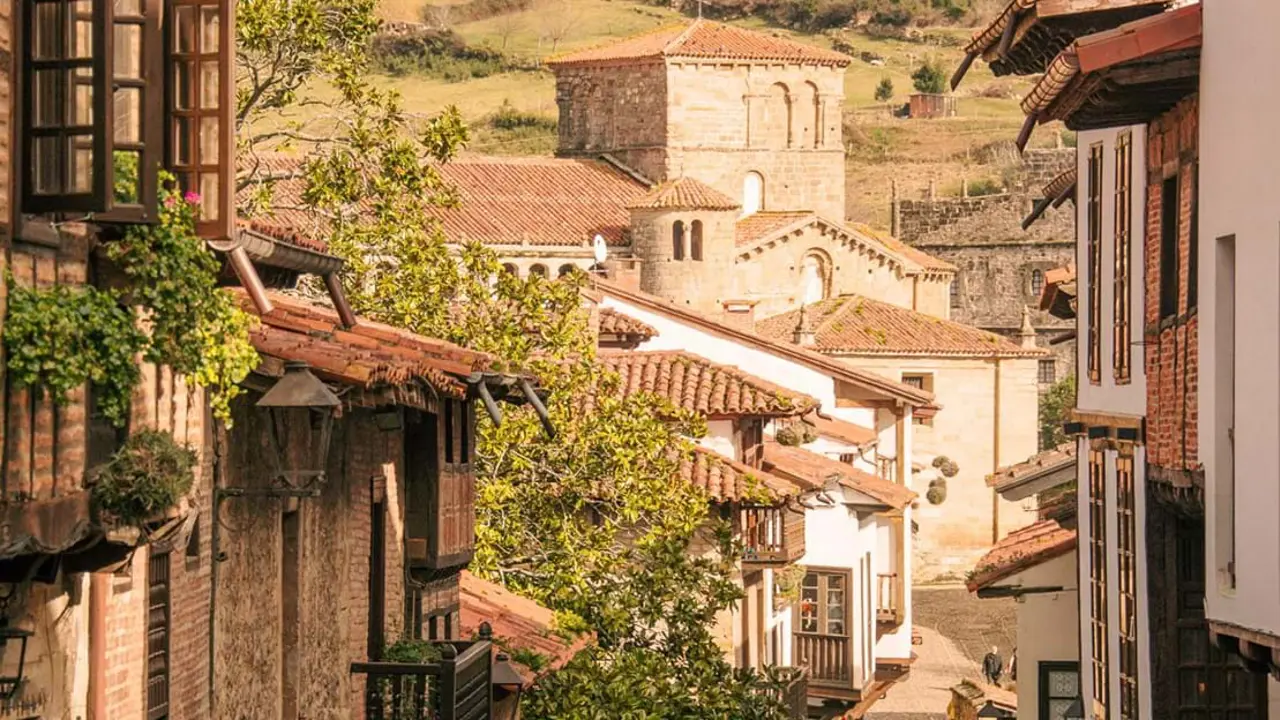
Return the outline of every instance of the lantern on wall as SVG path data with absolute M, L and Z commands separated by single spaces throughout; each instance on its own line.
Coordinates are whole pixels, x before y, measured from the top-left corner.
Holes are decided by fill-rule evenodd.
M 310 489 L 324 480 L 333 424 L 342 401 L 313 374 L 305 362 L 287 362 L 283 376 L 276 383 L 256 404 L 267 411 L 269 416 L 269 431 L 275 481 L 291 489 Z
M 33 631 L 12 627 L 6 624 L 0 627 L 0 653 L 6 655 L 13 642 L 17 648 L 17 666 L 16 673 L 0 673 L 0 699 L 10 699 L 18 692 L 22 683 L 25 665 L 25 656 L 28 639 L 33 635 Z

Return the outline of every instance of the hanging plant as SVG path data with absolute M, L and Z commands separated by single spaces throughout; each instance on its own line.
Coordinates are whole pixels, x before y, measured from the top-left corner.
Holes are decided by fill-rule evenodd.
M 230 294 L 217 285 L 218 262 L 193 230 L 199 197 L 190 193 L 180 198 L 167 177 L 157 224 L 128 227 L 122 239 L 105 245 L 106 256 L 116 263 L 128 282 L 116 291 L 87 286 L 20 287 L 9 277 L 10 301 L 3 334 L 10 376 L 17 385 L 48 390 L 57 404 L 65 403 L 69 392 L 88 383 L 93 385 L 99 410 L 116 428 L 126 424 L 132 390 L 141 377 L 136 357 L 168 367 L 208 390 L 208 398 L 216 417 L 229 422 L 231 400 L 241 392 L 238 384 L 260 361 L 248 338 L 253 318 L 239 308 Z M 146 318 L 144 332 L 138 311 Z
M 947 483 L 945 479 L 941 478 L 936 478 L 930 482 L 929 487 L 926 493 L 926 498 L 932 505 L 938 505 L 945 501 L 947 494 Z
M 790 565 L 784 568 L 774 571 L 774 585 L 773 602 L 775 611 L 779 611 L 800 600 L 802 582 L 806 573 L 804 566 Z
M 955 476 L 959 471 L 958 464 L 946 456 L 940 454 L 932 461 L 932 466 L 936 469 L 945 477 L 950 478 Z
M 781 445 L 791 447 L 795 447 L 803 444 L 804 440 L 803 434 L 793 425 L 780 428 L 775 434 L 775 440 Z
M 120 449 L 96 475 L 92 488 L 92 498 L 98 510 L 116 523 L 137 526 L 176 505 L 192 486 L 197 455 L 190 448 L 178 445 L 168 433 L 150 429 L 142 429 L 131 434 Z
M 141 376 L 135 358 L 147 346 L 147 338 L 139 329 L 133 313 L 121 305 L 116 294 L 89 286 L 59 286 L 32 288 L 17 285 L 9 276 L 9 307 L 3 334 L 10 380 L 18 386 L 48 391 L 55 403 L 65 403 L 68 393 L 88 383 L 94 384 L 98 411 L 115 426 L 122 427 L 127 419 L 132 390 Z

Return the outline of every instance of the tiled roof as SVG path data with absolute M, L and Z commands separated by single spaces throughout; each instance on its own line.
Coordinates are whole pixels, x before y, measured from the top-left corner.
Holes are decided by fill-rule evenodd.
M 611 281 L 593 275 L 591 280 L 594 289 L 613 298 L 697 327 L 723 338 L 790 360 L 883 397 L 887 397 L 902 401 L 916 408 L 932 404 L 934 399 L 931 393 L 864 369 L 856 368 L 847 363 L 825 356 L 818 352 L 784 341 L 771 339 L 758 332 L 743 329 L 680 306 L 670 301 L 624 287 Z
M 808 211 L 790 212 L 775 212 L 759 211 L 739 220 L 735 225 L 735 242 L 738 247 L 752 245 L 766 238 L 775 233 L 791 226 L 816 219 L 816 215 Z
M 411 398 L 421 393 L 421 386 L 427 386 L 427 395 L 437 392 L 455 398 L 465 398 L 466 387 L 458 378 L 489 367 L 492 360 L 487 354 L 475 352 L 442 340 L 428 338 L 397 328 L 363 319 L 353 328 L 344 330 L 335 312 L 280 293 L 268 293 L 274 308 L 269 314 L 258 316 L 261 322 L 251 330 L 250 339 L 260 354 L 286 361 L 307 362 L 315 374 L 323 379 L 364 389 L 393 388 Z M 246 293 L 238 288 L 233 290 L 246 310 L 257 315 Z
M 549 59 L 546 63 L 552 67 L 574 65 L 616 63 L 641 60 L 655 60 L 665 58 L 716 59 L 846 66 L 853 60 L 844 54 L 788 39 L 707 20 L 699 19 L 686 25 L 668 26 L 606 45 L 563 54 Z
M 501 650 L 510 654 L 519 651 L 536 654 L 545 662 L 537 671 L 512 659 L 528 683 L 549 672 L 560 668 L 578 653 L 594 642 L 593 634 L 586 633 L 570 638 L 556 632 L 555 613 L 533 600 L 514 593 L 499 585 L 477 577 L 464 569 L 460 575 L 460 628 L 462 637 L 472 637 L 478 634 L 481 624 L 487 622 L 491 627 L 495 642 Z
M 680 472 L 682 478 L 704 489 L 715 502 L 745 501 L 749 502 L 776 501 L 797 496 L 807 488 L 763 470 L 755 469 L 701 446 L 695 446 L 693 453 L 681 462 Z
M 658 332 L 655 328 L 611 308 L 606 308 L 599 309 L 599 333 L 606 334 L 635 337 L 646 340 L 657 336 Z
M 971 593 L 1000 581 L 1025 570 L 1075 550 L 1077 542 L 1077 531 L 1063 528 L 1054 520 L 1041 520 L 1029 526 L 1013 531 L 999 542 L 979 560 L 968 580 L 968 587 Z
M 949 272 L 954 273 L 957 269 L 955 265 L 915 248 L 888 234 L 880 232 L 865 224 L 853 222 L 852 227 L 856 230 L 870 236 L 893 251 L 904 256 L 919 266 L 924 270 L 934 272 Z
M 587 247 L 598 233 L 611 246 L 627 246 L 630 218 L 625 206 L 648 193 L 648 186 L 604 161 L 539 157 L 493 157 L 464 155 L 438 167 L 442 178 L 457 191 L 458 206 L 430 208 L 429 213 L 439 221 L 447 239 L 452 242 L 477 241 L 493 245 L 518 245 Z M 323 237 L 329 232 L 323 219 L 292 207 L 301 204 L 306 182 L 300 177 L 276 181 L 273 186 L 273 210 L 258 221 L 270 227 L 287 228 L 300 235 Z M 267 160 L 272 173 L 285 173 L 298 166 L 301 160 L 276 156 Z
M 822 301 L 806 307 L 811 326 L 815 328 L 815 350 L 827 353 L 845 353 L 861 355 L 877 355 L 1038 357 L 1047 354 L 1043 349 L 1021 347 L 999 335 L 890 304 L 852 295 Z M 797 310 L 756 322 L 757 331 L 768 338 L 791 339 L 801 311 Z
M 1020 463 L 1001 467 L 997 472 L 987 475 L 986 484 L 1000 492 L 1001 488 L 1047 471 L 1051 471 L 1074 463 L 1076 455 L 1076 444 L 1073 440 L 1037 454 Z
M 773 474 L 817 487 L 823 487 L 829 479 L 834 477 L 844 486 L 864 494 L 894 509 L 901 509 L 914 500 L 918 495 L 905 486 L 888 481 L 849 465 L 802 448 L 786 446 L 772 440 L 767 440 L 764 445 L 764 468 Z
M 823 417 L 815 413 L 805 418 L 805 422 L 812 423 L 818 435 L 827 437 L 853 445 L 862 446 L 875 442 L 877 438 L 875 431 L 843 420 Z
M 657 185 L 648 193 L 628 204 L 628 208 L 641 209 L 682 209 L 733 210 L 739 208 L 740 204 L 726 195 L 708 185 L 690 177 L 682 177 Z
M 621 376 L 620 392 L 626 394 L 646 392 L 665 397 L 677 407 L 709 417 L 746 416 L 788 417 L 804 414 L 817 407 L 818 400 L 792 391 L 729 366 L 720 365 L 693 354 L 681 351 L 660 351 L 652 352 L 624 351 L 620 352 L 600 352 L 598 361 Z
M 242 229 L 250 230 L 269 237 L 277 241 L 312 251 L 323 253 L 327 252 L 328 246 L 325 238 L 305 235 L 296 229 L 283 223 L 279 217 L 263 218 L 237 219 L 237 226 Z

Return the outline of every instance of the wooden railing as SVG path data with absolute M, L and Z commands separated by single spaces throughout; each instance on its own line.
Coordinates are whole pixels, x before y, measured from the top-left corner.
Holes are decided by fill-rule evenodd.
M 777 699 L 785 706 L 788 720 L 806 720 L 808 707 L 808 669 L 803 667 L 784 667 L 776 669 L 784 683 L 777 694 Z
M 365 675 L 367 682 L 365 694 L 365 720 L 489 720 L 492 713 L 491 670 L 491 643 L 484 641 L 470 642 L 444 642 L 435 644 L 441 651 L 441 660 L 428 663 L 368 662 L 351 664 L 351 673 Z
M 810 634 L 796 632 L 795 636 L 794 661 L 796 665 L 807 668 L 809 684 L 851 688 L 852 674 L 850 646 L 850 638 L 843 636 Z
M 770 565 L 784 565 L 794 562 L 804 555 L 805 530 L 803 513 L 793 511 L 784 507 L 745 507 L 740 509 L 738 519 L 738 530 L 744 545 L 743 562 Z
M 899 623 L 902 619 L 901 609 L 899 605 L 899 577 L 897 573 L 883 573 L 878 575 L 878 586 L 877 621 L 883 623 Z

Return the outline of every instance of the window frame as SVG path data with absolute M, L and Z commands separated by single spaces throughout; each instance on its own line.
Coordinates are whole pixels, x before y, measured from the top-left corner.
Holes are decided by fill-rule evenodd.
M 1159 319 L 1163 321 L 1177 317 L 1179 301 L 1179 240 L 1180 232 L 1181 169 L 1161 181 L 1160 203 L 1159 244 L 1160 251 L 1158 301 Z
M 694 220 L 690 223 L 689 232 L 689 256 L 691 260 L 699 262 L 703 261 L 703 224 L 701 220 Z
M 147 653 L 144 668 L 144 717 L 148 720 L 167 720 L 171 715 L 173 610 L 172 606 L 173 594 L 172 568 L 169 551 L 155 552 L 153 548 L 148 558 L 146 601 L 147 608 L 146 633 Z M 152 650 L 152 638 L 157 632 L 163 633 L 163 649 Z M 164 693 L 151 692 L 155 679 L 163 682 Z M 152 659 L 158 655 L 164 659 L 153 669 Z M 157 577 L 159 569 L 163 571 L 162 577 Z M 160 616 L 155 615 L 158 608 L 161 612 Z
M 1087 367 L 1089 382 L 1095 385 L 1101 384 L 1101 350 L 1100 346 L 1101 300 L 1101 251 L 1103 155 L 1104 143 L 1098 142 L 1090 146 L 1088 164 L 1087 235 L 1086 249 L 1089 275 L 1088 300 Z
M 796 603 L 795 632 L 799 634 L 847 638 L 852 641 L 853 636 L 851 624 L 852 620 L 853 576 L 852 570 L 847 568 L 833 568 L 813 566 L 805 566 L 805 577 L 801 581 L 801 600 Z M 840 633 L 830 633 L 827 594 L 829 588 L 829 579 L 839 577 L 844 584 L 843 621 L 844 631 Z M 804 630 L 804 606 L 803 594 L 806 578 L 812 574 L 818 579 L 817 592 L 817 603 L 815 619 L 819 629 L 814 631 Z
M 1189 168 L 1191 177 L 1189 244 L 1187 258 L 1187 311 L 1189 312 L 1198 307 L 1199 233 L 1199 165 L 1197 159 Z
M 1090 573 L 1091 666 L 1093 682 L 1093 701 L 1102 707 L 1103 716 L 1107 716 L 1110 698 L 1109 689 L 1109 656 L 1107 580 L 1106 484 L 1105 451 L 1091 446 L 1088 451 L 1088 508 Z
M 671 235 L 672 249 L 672 259 L 675 261 L 684 261 L 687 255 L 685 247 L 685 228 L 682 220 L 675 220 L 672 225 Z
M 1044 274 L 1042 270 L 1038 268 L 1033 268 L 1030 273 L 1029 280 L 1030 295 L 1037 298 L 1041 296 L 1045 285 L 1044 278 Z
M 930 393 L 934 392 L 934 373 L 928 372 L 904 372 L 901 376 L 902 383 Z M 933 423 L 933 417 L 926 418 L 913 414 L 912 421 L 913 425 L 928 427 L 932 427 Z
M 1137 720 L 1139 716 L 1139 690 L 1137 586 L 1137 537 L 1136 488 L 1134 476 L 1134 459 L 1131 448 L 1120 450 L 1115 457 L 1117 536 L 1116 556 L 1118 561 L 1117 594 L 1119 606 L 1119 642 L 1120 716 L 1123 720 Z
M 1132 349 L 1131 344 L 1132 290 L 1131 283 L 1132 249 L 1132 166 L 1133 149 L 1132 132 L 1125 132 L 1117 138 L 1115 153 L 1116 164 L 1115 173 L 1114 211 L 1113 306 L 1113 376 L 1116 384 L 1128 384 L 1131 379 Z
M 1057 382 L 1056 369 L 1056 360 L 1052 358 L 1047 359 L 1042 359 L 1038 361 L 1038 384 L 1045 386 L 1051 386 Z M 1048 379 L 1046 380 L 1045 368 L 1048 368 Z
M 1051 715 L 1051 703 L 1055 700 L 1065 700 L 1074 701 L 1080 692 L 1081 672 L 1080 662 L 1070 661 L 1046 661 L 1038 662 L 1037 669 L 1037 684 L 1039 703 L 1039 717 L 1043 720 L 1058 720 Z M 1054 696 L 1049 695 L 1049 678 L 1052 673 L 1065 673 L 1074 673 L 1077 681 L 1077 694 L 1070 697 Z

